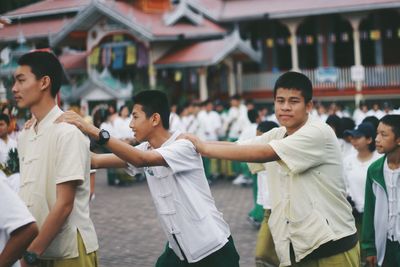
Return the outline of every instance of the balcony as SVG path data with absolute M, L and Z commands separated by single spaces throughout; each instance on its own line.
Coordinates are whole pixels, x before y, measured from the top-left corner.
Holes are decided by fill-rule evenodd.
M 312 82 L 316 96 L 354 96 L 356 93 L 356 82 L 352 78 L 351 67 L 347 68 L 329 68 L 301 70 L 301 72 L 308 76 Z M 400 98 L 400 65 L 394 65 L 390 66 L 378 66 L 364 67 L 363 75 L 364 77 L 361 82 L 362 94 L 371 95 L 384 95 L 396 98 Z M 265 72 L 254 74 L 244 74 L 242 78 L 242 89 L 244 94 L 253 94 L 260 95 L 259 93 L 264 92 L 266 96 L 272 94 L 273 89 L 276 79 L 284 72 Z

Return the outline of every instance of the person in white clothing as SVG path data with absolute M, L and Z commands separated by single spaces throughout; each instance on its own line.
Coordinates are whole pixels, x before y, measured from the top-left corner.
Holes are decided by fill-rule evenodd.
M 359 234 L 359 238 L 361 236 L 362 220 L 364 210 L 365 192 L 367 170 L 372 163 L 377 160 L 380 156 L 375 149 L 376 128 L 370 123 L 366 122 L 361 124 L 352 130 L 346 130 L 343 134 L 351 136 L 351 143 L 357 152 L 346 156 L 344 159 L 344 174 L 346 185 L 346 189 L 348 196 L 348 198 L 353 207 L 353 214 L 355 218 L 357 230 Z M 362 253 L 362 261 L 365 258 Z
M 222 127 L 222 123 L 220 115 L 214 110 L 214 106 L 212 100 L 207 100 L 202 104 L 203 108 L 199 113 L 197 117 L 199 125 L 198 136 L 203 139 L 209 141 L 218 141 L 218 130 Z M 203 158 L 203 162 L 206 176 L 210 183 L 217 175 L 217 169 L 212 167 L 217 164 L 215 160 L 213 161 L 207 158 Z
M 10 121 L 8 115 L 4 114 L 0 114 L 0 162 L 1 164 L 5 164 L 7 162 L 8 158 L 8 154 L 11 149 L 16 149 L 17 147 L 17 141 L 9 137 L 8 133 L 8 129 Z
M 23 202 L 18 196 L 7 184 L 1 176 L 0 178 L 0 257 L 0 267 L 19 267 L 20 265 L 18 261 L 22 256 L 25 250 L 36 236 L 38 232 L 38 229 L 35 220 Z
M 385 114 L 380 108 L 380 107 L 378 103 L 373 103 L 372 108 L 372 109 L 368 111 L 367 116 L 374 116 L 378 118 L 379 119 L 381 119 Z
M 10 122 L 9 116 L 5 114 L 0 114 L 0 163 L 5 167 L 8 165 L 7 162 L 9 159 L 9 154 L 11 150 L 17 150 L 17 142 L 8 135 L 8 129 Z M 12 188 L 16 192 L 18 192 L 20 184 L 20 176 L 18 171 L 12 173 L 7 177 L 3 171 L 0 171 L 2 176 L 6 177 L 6 181 Z
M 185 131 L 184 126 L 181 119 L 180 114 L 182 111 L 182 107 L 175 104 L 171 106 L 170 121 L 170 132 L 172 133 L 176 131 Z M 130 131 L 132 134 L 131 128 Z
M 129 125 L 131 119 L 129 116 L 130 114 L 129 107 L 125 105 L 124 105 L 120 107 L 118 115 L 115 119 L 113 125 L 114 123 L 114 127 L 115 137 L 120 139 L 127 143 L 131 144 L 133 141 L 134 137 L 130 128 Z
M 270 187 L 269 185 L 271 177 L 269 177 L 267 171 L 264 170 L 257 173 L 257 184 L 258 188 L 257 195 L 257 204 L 262 206 L 264 210 L 264 216 L 262 221 L 260 227 L 257 238 L 255 255 L 256 267 L 277 266 L 279 265 L 279 261 L 275 251 L 275 247 L 273 241 L 272 235 L 268 225 L 268 221 L 270 216 L 272 207 L 272 203 L 270 195 Z M 259 123 L 257 127 L 257 137 L 275 128 L 279 127 L 277 123 L 270 121 L 264 121 Z
M 92 125 L 85 123 L 76 113 L 70 112 L 64 113 L 57 121 L 73 123 L 91 137 L 111 150 L 114 154 L 101 154 L 92 156 L 92 166 L 97 168 L 108 167 L 127 167 L 132 174 L 144 168 L 151 195 L 155 204 L 160 223 L 168 240 L 168 245 L 165 251 L 157 260 L 156 267 L 178 267 L 182 266 L 215 267 L 239 267 L 239 256 L 236 251 L 228 224 L 224 220 L 221 212 L 217 210 L 206 179 L 201 158 L 192 143 L 187 140 L 180 139 L 180 132 L 169 133 L 169 115 L 170 111 L 166 94 L 156 90 L 141 91 L 134 98 L 131 127 L 137 139 L 141 144 L 136 147 L 129 146 Z
M 355 122 L 356 126 L 357 125 L 361 124 L 364 118 L 368 116 L 368 107 L 366 103 L 364 102 L 362 102 L 359 104 L 359 108 L 356 109 L 353 114 L 353 118 Z

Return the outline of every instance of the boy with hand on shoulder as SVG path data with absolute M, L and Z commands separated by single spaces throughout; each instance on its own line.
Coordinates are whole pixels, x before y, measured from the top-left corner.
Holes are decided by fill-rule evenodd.
M 21 262 L 22 266 L 57 267 L 67 266 L 82 267 L 93 267 L 98 266 L 97 255 L 98 244 L 94 226 L 89 216 L 89 179 L 90 161 L 89 140 L 75 127 L 66 123 L 58 124 L 53 123 L 63 112 L 56 104 L 56 96 L 60 88 L 63 75 L 63 69 L 61 64 L 53 53 L 42 51 L 35 51 L 22 55 L 18 61 L 19 65 L 14 74 L 15 81 L 12 90 L 15 99 L 19 108 L 29 108 L 36 120 L 32 121 L 31 127 L 22 131 L 18 140 L 18 149 L 20 164 L 20 196 L 37 222 L 39 229 L 39 233 L 29 246 Z
M 387 115 L 380 119 L 377 131 L 376 142 L 376 150 L 384 156 L 372 163 L 368 169 L 365 191 L 365 198 L 362 233 L 362 247 L 366 252 L 368 266 L 372 267 L 377 266 L 400 267 L 400 115 Z
M 150 90 L 138 93 L 133 99 L 134 104 L 130 126 L 135 133 L 135 137 L 141 144 L 134 147 L 118 139 L 110 137 L 109 133 L 85 122 L 80 116 L 73 112 L 66 112 L 56 121 L 71 123 L 75 125 L 101 145 L 105 145 L 113 154 L 92 155 L 92 168 L 127 167 L 128 165 L 132 175 L 144 168 L 151 195 L 155 204 L 160 223 L 167 237 L 168 245 L 165 251 L 157 260 L 156 267 L 202 266 L 207 267 L 239 267 L 239 256 L 235 248 L 228 224 L 224 220 L 221 212 L 217 210 L 205 175 L 201 157 L 196 151 L 192 143 L 184 139 L 179 139 L 180 132 L 169 133 L 169 122 L 170 110 L 166 96 L 162 91 Z
M 295 72 L 287 72 L 280 76 L 276 82 L 274 89 L 274 103 L 276 117 L 282 127 L 274 129 L 260 136 L 238 144 L 220 143 L 216 142 L 212 143 L 203 142 L 193 135 L 185 136 L 194 143 L 197 149 L 203 156 L 222 159 L 259 163 L 265 163 L 260 165 L 249 165 L 250 168 L 259 170 L 266 169 L 270 178 L 271 214 L 268 222 L 274 242 L 277 255 L 281 266 L 299 266 L 303 267 L 314 266 L 360 266 L 360 260 L 358 239 L 350 205 L 346 199 L 342 158 L 338 141 L 332 129 L 325 123 L 308 115 L 312 110 L 312 83 L 305 75 Z

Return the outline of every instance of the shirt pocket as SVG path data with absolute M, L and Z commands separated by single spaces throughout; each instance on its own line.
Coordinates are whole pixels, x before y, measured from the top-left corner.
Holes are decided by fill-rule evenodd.
M 335 235 L 331 228 L 330 228 L 328 220 L 322 216 L 322 214 L 315 209 L 312 209 L 309 215 L 298 221 L 293 221 L 289 222 L 289 231 L 291 238 L 291 240 L 296 257 L 312 250 L 318 247 L 322 244 L 334 239 Z
M 184 249 L 184 253 L 190 253 L 192 259 L 196 259 L 218 247 L 221 243 L 222 235 L 223 233 L 219 229 L 216 223 L 210 215 L 204 216 L 201 218 L 196 217 L 191 213 L 187 213 L 190 211 L 180 203 L 176 202 L 176 214 L 179 230 L 177 236 L 181 236 L 178 240 Z

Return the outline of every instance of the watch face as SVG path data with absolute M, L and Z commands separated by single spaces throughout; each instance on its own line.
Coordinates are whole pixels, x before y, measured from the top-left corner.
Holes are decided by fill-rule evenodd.
M 103 131 L 102 134 L 103 138 L 108 139 L 110 138 L 110 135 L 108 131 Z

